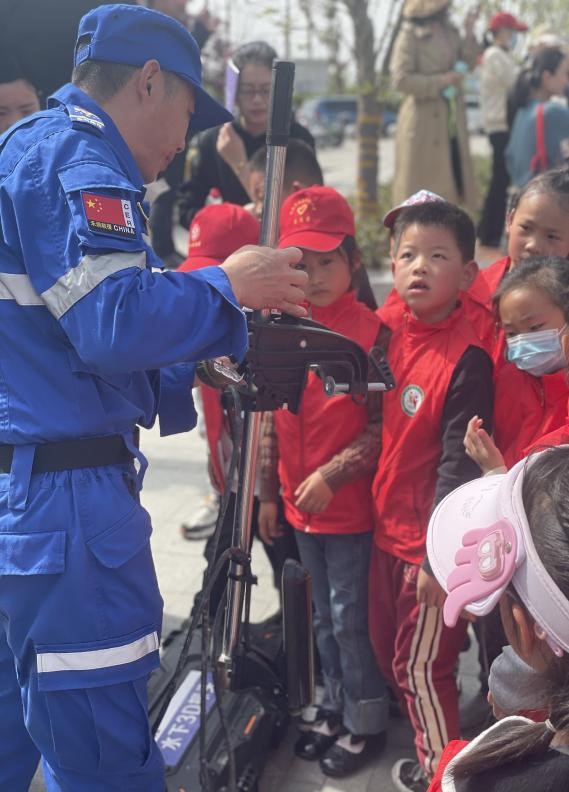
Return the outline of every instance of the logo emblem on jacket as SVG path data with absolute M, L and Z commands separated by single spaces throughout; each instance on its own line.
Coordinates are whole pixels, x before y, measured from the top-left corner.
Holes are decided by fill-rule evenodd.
M 408 385 L 403 389 L 401 396 L 401 405 L 404 413 L 410 417 L 413 417 L 417 412 L 424 398 L 424 391 L 417 385 Z

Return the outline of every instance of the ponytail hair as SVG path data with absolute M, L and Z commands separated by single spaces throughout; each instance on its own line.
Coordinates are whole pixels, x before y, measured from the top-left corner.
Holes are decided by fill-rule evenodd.
M 528 106 L 532 93 L 540 87 L 544 72 L 555 73 L 561 63 L 568 55 L 559 47 L 545 47 L 536 53 L 520 72 L 508 97 L 507 118 L 510 129 L 518 110 Z
M 378 305 L 374 295 L 364 263 L 362 261 L 362 253 L 354 236 L 347 235 L 339 247 L 345 255 L 351 271 L 351 282 L 350 289 L 354 291 L 358 301 L 364 304 L 373 311 L 377 310 Z
M 567 599 L 569 599 L 569 449 L 565 447 L 547 449 L 525 472 L 522 496 L 536 551 L 548 573 Z M 541 723 L 504 725 L 497 736 L 489 736 L 457 760 L 453 770 L 454 777 L 458 779 L 469 778 L 510 763 L 543 757 L 549 748 L 555 732 L 567 732 L 569 728 L 569 654 L 565 653 L 559 658 L 553 655 L 549 658 L 547 670 L 543 674 L 549 693 L 550 712 L 548 725 Z
M 493 305 L 496 312 L 503 296 L 516 288 L 528 286 L 538 289 L 545 293 L 550 301 L 561 310 L 567 323 L 569 323 L 569 263 L 567 259 L 559 256 L 541 256 L 523 260 L 505 276 L 493 297 Z

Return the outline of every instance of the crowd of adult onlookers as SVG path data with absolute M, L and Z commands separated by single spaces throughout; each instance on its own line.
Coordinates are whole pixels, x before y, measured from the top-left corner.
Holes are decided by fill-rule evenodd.
M 530 31 L 524 22 L 508 12 L 497 12 L 486 21 L 483 42 L 476 40 L 475 31 L 481 24 L 475 13 L 467 15 L 462 35 L 451 21 L 450 0 L 407 0 L 403 12 L 403 21 L 395 42 L 390 66 L 393 87 L 404 95 L 398 121 L 396 143 L 396 168 L 392 194 L 396 203 L 420 188 L 428 188 L 472 210 L 481 209 L 468 142 L 464 87 L 468 72 L 476 68 L 479 74 L 480 100 L 484 129 L 489 138 L 492 154 L 491 177 L 477 229 L 480 242 L 490 247 L 498 247 L 502 240 L 508 192 L 518 190 L 536 174 L 565 163 L 569 155 L 569 111 L 566 98 L 569 84 L 568 40 L 544 27 Z

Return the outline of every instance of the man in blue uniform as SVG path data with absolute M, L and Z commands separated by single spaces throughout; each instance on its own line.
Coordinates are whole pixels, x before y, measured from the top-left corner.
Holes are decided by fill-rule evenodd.
M 195 361 L 218 355 L 244 356 L 247 339 L 241 304 L 254 308 L 272 306 L 300 315 L 306 275 L 294 269 L 301 252 L 246 248 L 230 257 L 224 265 L 193 274 L 152 271 L 161 264 L 145 240 L 144 183 L 152 180 L 183 147 L 189 124 L 198 129 L 223 122 L 228 114 L 202 90 L 198 48 L 189 33 L 173 19 L 137 5 L 104 5 L 86 15 L 80 23 L 72 82 L 52 96 L 48 109 L 18 123 L 0 141 L 0 791 L 25 792 L 42 754 L 48 790 L 71 792 L 163 791 L 163 765 L 148 727 L 146 692 L 147 675 L 157 665 L 162 608 L 149 547 L 150 519 L 137 500 L 146 461 L 137 448 L 136 424 L 150 427 L 158 414 L 163 434 L 191 429 L 196 419 L 191 397 Z

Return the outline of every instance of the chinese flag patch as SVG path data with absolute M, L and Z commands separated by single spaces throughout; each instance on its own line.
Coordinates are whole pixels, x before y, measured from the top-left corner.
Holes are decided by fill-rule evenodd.
M 85 214 L 90 230 L 94 232 L 121 236 L 132 237 L 136 235 L 132 204 L 130 200 L 83 192 L 82 197 Z

